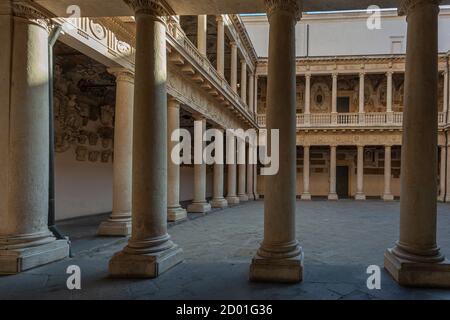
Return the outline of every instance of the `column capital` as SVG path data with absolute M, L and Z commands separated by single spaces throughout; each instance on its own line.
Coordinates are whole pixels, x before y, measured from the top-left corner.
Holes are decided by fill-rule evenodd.
M 230 45 L 232 48 L 237 48 L 238 46 L 237 42 L 236 41 L 232 41 L 231 40 Z
M 221 15 L 217 15 L 216 18 L 216 22 L 221 23 L 225 22 L 224 21 L 223 16 Z
M 338 144 L 336 143 L 331 144 L 329 145 L 331 149 L 332 148 L 337 148 L 338 146 Z
M 360 79 L 361 78 L 365 77 L 366 73 L 365 71 L 360 71 L 359 74 Z
M 392 76 L 394 73 L 394 71 L 392 70 L 388 70 L 386 73 L 387 76 Z
M 176 108 L 180 108 L 181 102 L 179 100 L 172 96 L 168 95 L 167 98 L 168 103 L 168 107 Z
M 339 74 L 339 73 L 335 71 L 336 72 L 332 72 L 331 76 L 333 77 L 331 78 L 337 78 Z
M 306 79 L 311 79 L 312 74 L 310 73 L 306 73 L 305 76 Z
M 290 0 L 265 0 L 267 15 L 270 21 L 270 16 L 275 12 L 280 11 L 286 14 L 292 15 L 295 20 L 298 21 L 301 19 L 302 15 L 302 1 Z
M 134 72 L 126 68 L 120 67 L 112 67 L 107 69 L 108 72 L 116 77 L 116 83 L 122 81 L 126 81 L 132 83 L 134 83 Z
M 50 17 L 43 12 L 32 6 L 31 4 L 24 1 L 19 1 L 17 2 L 12 2 L 12 14 L 16 17 L 21 18 L 27 20 L 31 23 L 38 25 L 45 29 L 49 33 L 55 25 L 50 18 Z
M 404 15 L 408 15 L 411 11 L 424 5 L 435 5 L 438 10 L 440 9 L 438 7 L 441 2 L 441 0 L 400 0 L 398 8 L 398 13 L 400 16 Z
M 155 16 L 171 16 L 176 14 L 164 1 L 158 0 L 124 0 L 124 2 L 134 10 L 135 14 L 141 14 L 139 13 L 147 14 Z

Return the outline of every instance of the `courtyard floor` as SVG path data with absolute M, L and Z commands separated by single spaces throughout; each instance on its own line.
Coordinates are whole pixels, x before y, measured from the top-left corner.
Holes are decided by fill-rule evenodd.
M 296 223 L 297 237 L 305 252 L 305 264 L 304 282 L 292 285 L 280 284 L 252 283 L 248 281 L 249 264 L 262 239 L 263 223 L 263 201 L 255 201 L 224 210 L 215 211 L 205 216 L 190 216 L 189 220 L 169 226 L 169 231 L 174 241 L 184 249 L 185 262 L 168 271 L 155 280 L 125 280 L 108 278 L 108 260 L 126 244 L 126 238 L 95 237 L 96 230 L 104 215 L 65 221 L 59 224 L 60 230 L 71 237 L 73 257 L 16 275 L 0 277 L 0 299 L 450 299 L 450 290 L 404 288 L 397 285 L 382 268 L 381 290 L 369 290 L 366 285 L 367 275 L 366 270 L 369 265 L 383 266 L 383 256 L 385 249 L 392 246 L 398 238 L 399 202 L 386 203 L 382 201 L 372 200 L 362 201 L 342 200 L 337 202 L 319 201 L 297 202 Z M 450 204 L 438 204 L 438 243 L 446 256 L 450 258 Z M 69 265 L 78 265 L 81 269 L 81 290 L 68 290 L 66 286 L 67 277 L 66 270 Z

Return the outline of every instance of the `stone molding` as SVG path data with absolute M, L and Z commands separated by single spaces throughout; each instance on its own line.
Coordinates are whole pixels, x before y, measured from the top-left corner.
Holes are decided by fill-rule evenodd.
M 163 0 L 124 0 L 124 2 L 134 10 L 135 14 L 148 14 L 157 17 L 162 17 L 175 15 L 175 14 L 168 4 Z
M 131 83 L 134 84 L 134 80 L 135 76 L 134 72 L 125 68 L 117 67 L 110 67 L 112 68 L 108 68 L 108 72 L 112 74 L 116 77 L 116 82 L 126 81 Z
M 44 28 L 47 32 L 51 31 L 54 25 L 51 19 L 45 13 L 25 2 L 20 1 L 18 2 L 12 2 L 12 12 L 15 17 L 21 18 L 29 21 Z

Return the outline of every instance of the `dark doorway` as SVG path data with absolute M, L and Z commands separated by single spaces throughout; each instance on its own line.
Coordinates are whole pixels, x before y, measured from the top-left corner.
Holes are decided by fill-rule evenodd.
M 349 113 L 350 111 L 350 98 L 348 97 L 338 97 L 337 100 L 337 112 L 340 113 Z
M 336 176 L 337 182 L 336 190 L 339 198 L 341 199 L 350 197 L 349 196 L 349 180 L 348 176 L 349 170 L 348 166 L 337 166 Z

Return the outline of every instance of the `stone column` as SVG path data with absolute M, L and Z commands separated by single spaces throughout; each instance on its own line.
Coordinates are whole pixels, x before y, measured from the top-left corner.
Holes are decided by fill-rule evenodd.
M 0 16 L 1 21 L 0 37 L 3 41 L 0 56 L 0 79 L 5 80 L 2 84 L 6 89 L 0 101 L 0 143 L 2 150 L 0 157 L 0 175 L 2 179 L 0 190 L 0 274 L 14 274 L 67 257 L 69 253 L 68 240 L 56 240 L 48 228 L 49 174 L 49 91 L 48 39 L 51 22 L 40 12 L 24 3 L 12 3 L 12 17 L 8 12 Z
M 332 106 L 331 110 L 332 124 L 337 124 L 337 104 L 338 84 L 338 75 L 337 73 L 333 73 L 332 76 Z
M 224 51 L 225 51 L 224 47 L 225 35 L 224 26 L 224 22 L 223 18 L 220 14 L 216 19 L 217 23 L 217 69 L 218 73 L 222 76 L 224 76 L 224 65 L 225 63 L 224 58 L 225 60 Z
M 393 72 L 391 71 L 386 72 L 387 78 L 387 87 L 386 101 L 387 122 L 392 124 L 393 120 L 393 112 L 392 108 L 393 98 Z
M 303 252 L 295 236 L 296 176 L 296 81 L 295 26 L 301 15 L 301 10 L 298 6 L 299 2 L 291 0 L 265 0 L 270 28 L 269 35 L 268 98 L 267 109 L 267 130 L 278 129 L 280 134 L 279 153 L 282 163 L 277 174 L 270 176 L 265 176 L 264 231 L 264 239 L 250 267 L 250 281 L 298 282 L 302 280 L 303 270 Z
M 390 201 L 394 200 L 394 197 L 391 192 L 391 146 L 386 144 L 385 148 L 384 169 L 384 193 L 382 197 L 384 201 Z
M 197 32 L 197 45 L 199 52 L 204 56 L 208 55 L 207 54 L 207 15 L 199 15 L 198 17 Z
M 365 200 L 366 198 L 365 194 L 364 193 L 363 181 L 364 177 L 364 146 L 362 145 L 358 145 L 357 148 L 357 189 L 355 197 L 356 200 Z
M 446 151 L 447 147 L 445 146 L 440 146 L 440 169 L 439 188 L 439 192 L 438 201 L 445 201 L 446 183 Z
M 445 148 L 447 148 L 446 157 L 446 163 L 447 161 L 446 168 L 446 191 L 445 202 L 450 202 L 450 145 L 449 145 Z
M 237 196 L 239 197 L 240 202 L 248 201 L 249 200 L 247 195 L 246 188 L 246 164 L 244 163 L 239 163 L 238 161 L 238 192 Z M 246 148 L 246 144 L 244 140 L 238 138 L 237 140 L 237 144 L 238 154 L 244 154 L 243 159 L 245 159 Z
M 190 213 L 205 213 L 211 210 L 211 206 L 206 200 L 206 165 L 202 158 L 202 164 L 194 164 L 194 198 L 191 204 L 188 206 L 187 211 Z M 201 126 L 199 126 L 194 128 L 195 131 L 194 136 L 203 137 L 203 134 L 206 130 L 206 120 L 203 116 L 199 115 L 194 115 L 194 119 L 197 121 L 201 121 Z M 205 143 L 202 138 L 202 151 L 205 147 Z
M 231 42 L 231 71 L 230 84 L 233 91 L 237 93 L 237 45 L 235 42 Z
M 255 89 L 254 96 L 254 110 L 253 108 L 255 118 L 258 112 L 258 82 L 259 78 L 258 75 L 255 75 L 255 82 L 254 91 Z
M 253 167 L 254 174 L 253 172 L 254 184 L 253 183 L 254 192 L 254 196 L 255 200 L 258 200 L 259 198 L 258 190 L 257 188 L 258 174 L 257 176 L 258 170 L 257 165 L 256 163 Z
M 127 277 L 150 278 L 155 277 L 182 261 L 182 250 L 170 240 L 167 230 L 167 100 L 166 83 L 167 79 L 166 58 L 166 26 L 161 16 L 166 16 L 171 14 L 161 1 L 153 0 L 147 1 L 133 0 L 126 0 L 127 4 L 135 11 L 136 29 L 135 87 L 133 119 L 132 208 L 132 233 L 127 245 L 124 249 L 113 256 L 109 264 L 109 274 L 114 277 Z
M 214 169 L 213 192 L 213 198 L 211 202 L 210 203 L 212 208 L 224 208 L 228 206 L 228 201 L 224 198 L 223 194 L 224 194 L 223 188 L 224 190 L 224 165 L 222 164 L 215 163 L 214 165 Z M 215 128 L 221 131 L 223 133 L 222 129 Z
M 240 203 L 238 195 L 237 197 L 236 184 L 237 180 L 236 167 L 236 137 L 232 134 L 226 136 L 227 142 L 226 147 L 227 145 L 226 155 L 227 153 L 227 159 L 234 159 L 230 162 L 227 160 L 228 171 L 227 174 L 227 195 L 226 199 L 229 205 L 234 205 Z
M 247 181 L 246 179 L 247 185 L 247 194 L 248 200 L 253 200 L 255 199 L 254 194 L 253 185 L 254 181 L 253 176 L 253 168 L 254 164 L 250 163 L 250 155 L 251 149 L 249 145 L 248 150 L 248 160 L 246 172 L 247 174 Z
M 311 74 L 306 74 L 305 77 L 305 96 L 304 117 L 305 124 L 309 124 L 310 122 L 310 114 L 311 94 Z
M 437 212 L 437 173 L 438 91 L 438 26 L 439 0 L 411 0 L 401 2 L 400 13 L 406 14 L 408 26 L 407 37 L 405 87 L 405 103 L 403 125 L 402 166 L 401 179 L 400 216 L 400 238 L 393 249 L 387 249 L 384 266 L 397 282 L 404 286 L 437 287 L 450 287 L 450 264 L 440 252 L 436 242 Z
M 448 93 L 449 79 L 448 74 L 448 70 L 444 70 L 444 79 L 443 98 L 443 106 L 444 118 L 448 111 L 448 99 L 449 101 Z
M 248 106 L 247 101 L 247 65 L 245 59 L 242 59 L 241 62 L 241 81 L 240 85 L 241 95 L 241 99 L 243 100 L 244 104 Z
M 187 216 L 186 210 L 182 208 L 179 202 L 180 196 L 180 166 L 172 161 L 171 156 L 172 149 L 178 144 L 178 141 L 172 141 L 171 138 L 172 133 L 180 128 L 180 104 L 175 98 L 169 98 L 168 105 L 168 138 L 168 164 L 167 199 L 168 203 L 167 210 L 167 215 L 168 221 L 172 222 L 185 219 Z
M 124 68 L 112 68 L 108 71 L 116 76 L 116 95 L 115 114 L 114 137 L 113 185 L 113 208 L 112 213 L 108 220 L 101 223 L 98 232 L 99 235 L 113 236 L 128 236 L 131 232 L 131 209 L 132 187 L 132 151 L 133 111 L 134 87 L 134 73 Z
M 363 72 L 362 71 L 359 75 L 359 111 L 358 109 L 359 115 L 359 121 L 360 123 L 364 123 L 365 103 L 365 73 Z
M 310 146 L 306 145 L 304 147 L 303 172 L 303 192 L 301 196 L 302 201 L 303 200 L 311 200 L 311 196 L 309 188 L 310 174 Z
M 331 145 L 330 148 L 330 179 L 329 183 L 330 183 L 329 189 L 328 200 L 338 200 L 338 196 L 336 192 L 336 160 L 337 146 L 335 145 Z
M 254 76 L 253 74 L 249 74 L 249 91 L 248 108 L 251 113 L 255 112 L 254 111 Z

